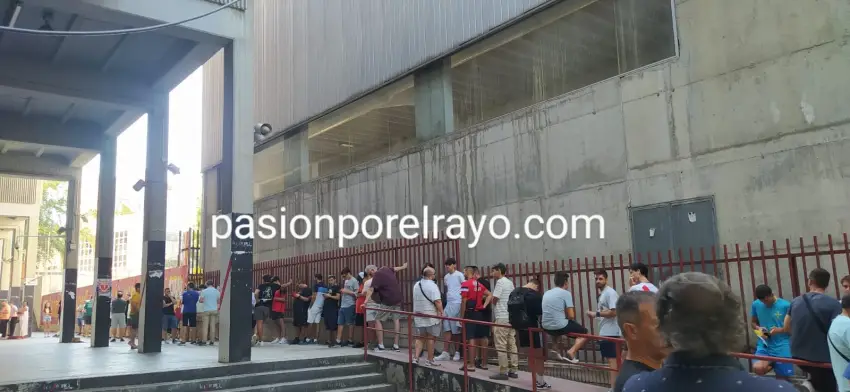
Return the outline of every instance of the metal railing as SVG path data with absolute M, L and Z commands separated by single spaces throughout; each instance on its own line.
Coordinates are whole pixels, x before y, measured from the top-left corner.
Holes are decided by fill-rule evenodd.
M 465 337 L 459 342 L 449 342 L 462 347 L 462 357 L 464 374 L 463 391 L 467 392 L 470 387 L 470 379 L 468 369 L 469 360 L 467 356 L 470 348 L 493 350 L 489 347 L 471 345 L 465 338 L 468 323 L 496 328 L 514 328 L 510 325 L 474 320 L 464 319 L 396 310 L 365 307 L 366 313 L 370 310 L 397 314 L 406 317 L 407 334 L 382 328 L 383 333 L 406 335 L 408 339 L 408 375 L 409 391 L 414 391 L 413 371 L 415 346 L 414 342 L 418 337 L 413 334 L 413 323 L 415 317 L 439 319 L 441 324 L 445 321 L 458 322 L 461 326 L 461 336 Z M 542 328 L 529 328 L 516 333 L 529 333 L 528 365 L 532 380 L 532 391 L 537 392 L 537 375 L 535 371 L 535 360 L 546 359 L 547 335 Z M 609 372 L 618 372 L 622 366 L 625 343 L 625 339 L 587 334 L 580 334 L 572 333 L 565 336 L 572 338 L 584 338 L 590 341 L 609 341 L 615 343 L 616 357 L 616 367 L 603 366 L 596 363 L 580 361 L 572 365 L 592 369 L 603 370 Z M 775 363 L 786 363 L 799 366 L 805 366 L 831 369 L 832 365 L 828 363 L 819 363 L 790 358 L 774 357 L 744 353 L 729 353 L 732 357 L 749 360 L 764 361 Z M 374 322 L 368 322 L 363 328 L 364 360 L 368 360 L 370 343 L 369 336 L 369 331 L 376 331 L 375 327 L 367 325 Z M 534 334 L 540 333 L 540 338 L 542 355 L 535 355 Z M 440 337 L 434 337 L 435 342 L 447 342 Z M 508 352 L 499 348 L 494 346 L 495 352 Z M 508 354 L 520 354 L 519 346 L 517 352 Z

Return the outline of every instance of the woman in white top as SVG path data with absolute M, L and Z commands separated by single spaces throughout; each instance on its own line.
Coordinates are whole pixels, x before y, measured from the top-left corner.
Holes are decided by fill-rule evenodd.
M 29 332 L 28 328 L 29 324 L 29 309 L 27 303 L 24 301 L 21 306 L 18 310 L 18 323 L 16 326 L 16 330 L 13 336 L 20 338 L 28 336 Z

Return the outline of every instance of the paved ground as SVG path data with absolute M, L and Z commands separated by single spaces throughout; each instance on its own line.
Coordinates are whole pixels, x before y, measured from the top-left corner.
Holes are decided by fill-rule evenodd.
M 554 387 L 550 391 L 561 392 L 605 392 L 609 389 L 602 387 L 551 377 L 547 377 L 546 381 Z M 519 371 L 519 379 L 507 381 L 500 381 L 496 383 L 529 389 L 532 384 L 531 373 Z M 379 353 L 370 350 L 369 355 L 384 358 L 391 359 L 407 363 L 409 358 L 409 353 L 403 349 L 400 353 L 386 351 Z M 491 365 L 488 371 L 479 370 L 469 373 L 469 377 L 489 381 L 489 376 L 498 373 L 498 368 Z M 435 368 L 445 372 L 462 375 L 459 362 L 443 362 L 441 367 Z
M 87 339 L 80 343 L 62 344 L 58 342 L 58 338 L 44 338 L 39 336 L 20 340 L 0 340 L 0 360 L 3 364 L 0 373 L 0 385 L 5 385 L 23 382 L 50 381 L 61 379 L 93 377 L 141 372 L 156 372 L 192 368 L 201 368 L 228 365 L 219 363 L 217 347 L 208 347 L 164 345 L 161 353 L 153 354 L 138 354 L 135 350 L 130 350 L 126 343 L 113 342 L 109 348 L 91 348 Z M 322 358 L 332 356 L 361 354 L 363 349 L 342 348 L 332 349 L 319 345 L 303 346 L 267 345 L 252 348 L 252 361 L 259 362 Z

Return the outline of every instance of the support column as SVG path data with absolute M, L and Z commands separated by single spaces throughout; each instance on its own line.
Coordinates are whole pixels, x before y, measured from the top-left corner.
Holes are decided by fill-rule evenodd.
M 427 140 L 453 132 L 454 128 L 454 113 L 452 93 L 451 62 L 447 59 L 425 67 L 414 75 L 415 115 L 416 135 L 419 140 Z
M 233 228 L 229 239 L 219 241 L 217 245 L 221 250 L 220 269 L 223 273 L 222 286 L 222 300 L 220 305 L 219 362 L 228 363 L 251 361 L 252 316 L 251 297 L 253 290 L 252 274 L 253 264 L 253 238 L 240 239 L 237 233 L 243 220 L 253 217 L 253 136 L 251 131 L 254 123 L 253 114 L 253 52 L 251 40 L 252 13 L 250 9 L 245 14 L 245 36 L 238 38 L 225 47 L 224 73 L 223 158 L 220 168 L 221 212 L 230 216 Z M 249 2 L 248 7 L 254 6 Z
M 284 183 L 285 188 L 308 182 L 312 179 L 309 153 L 308 134 L 307 126 L 303 128 L 292 136 L 284 139 L 284 168 L 285 172 Z
M 116 160 L 117 146 L 116 139 L 112 137 L 105 137 L 100 155 L 100 167 L 98 191 L 96 238 L 95 251 L 97 256 L 94 274 L 96 295 L 93 310 L 93 337 L 91 341 L 91 347 L 108 347 L 111 315 L 111 296 L 112 266 L 114 242 L 114 221 L 116 198 Z
M 142 301 L 139 324 L 139 353 L 161 352 L 162 299 L 164 288 L 166 212 L 167 194 L 166 174 L 168 161 L 168 94 L 157 99 L 148 116 L 147 151 L 147 160 L 145 184 L 143 243 L 143 253 L 145 262 L 142 269 Z
M 79 222 L 80 216 L 79 212 L 81 173 L 77 172 L 68 182 L 68 192 L 66 212 L 66 249 L 64 257 L 64 293 L 61 308 L 61 335 L 60 342 L 65 343 L 72 343 L 75 333 L 75 316 L 77 305 L 77 295 L 78 260 Z

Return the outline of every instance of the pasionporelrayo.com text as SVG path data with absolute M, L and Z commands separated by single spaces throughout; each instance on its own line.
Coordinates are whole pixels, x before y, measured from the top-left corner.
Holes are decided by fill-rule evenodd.
M 539 215 L 529 215 L 524 220 L 521 230 L 514 231 L 508 218 L 502 215 L 447 215 L 430 215 L 426 205 L 421 215 L 369 215 L 361 218 L 353 215 L 319 215 L 309 216 L 300 214 L 288 217 L 285 208 L 281 208 L 278 216 L 267 214 L 256 217 L 248 215 L 238 216 L 234 222 L 230 215 L 215 215 L 212 220 L 213 246 L 220 240 L 229 238 L 232 233 L 240 239 L 253 239 L 258 237 L 269 240 L 277 238 L 314 239 L 336 239 L 339 247 L 345 247 L 346 242 L 361 236 L 371 240 L 402 238 L 406 239 L 429 238 L 439 238 L 441 230 L 446 238 L 467 240 L 469 249 L 476 247 L 484 234 L 498 240 L 513 238 L 541 239 L 545 237 L 557 240 L 567 238 L 578 239 L 579 228 L 583 227 L 584 239 L 592 239 L 595 231 L 599 239 L 605 239 L 604 217 L 597 215 L 572 215 L 568 218 L 562 215 L 553 215 L 546 218 Z

